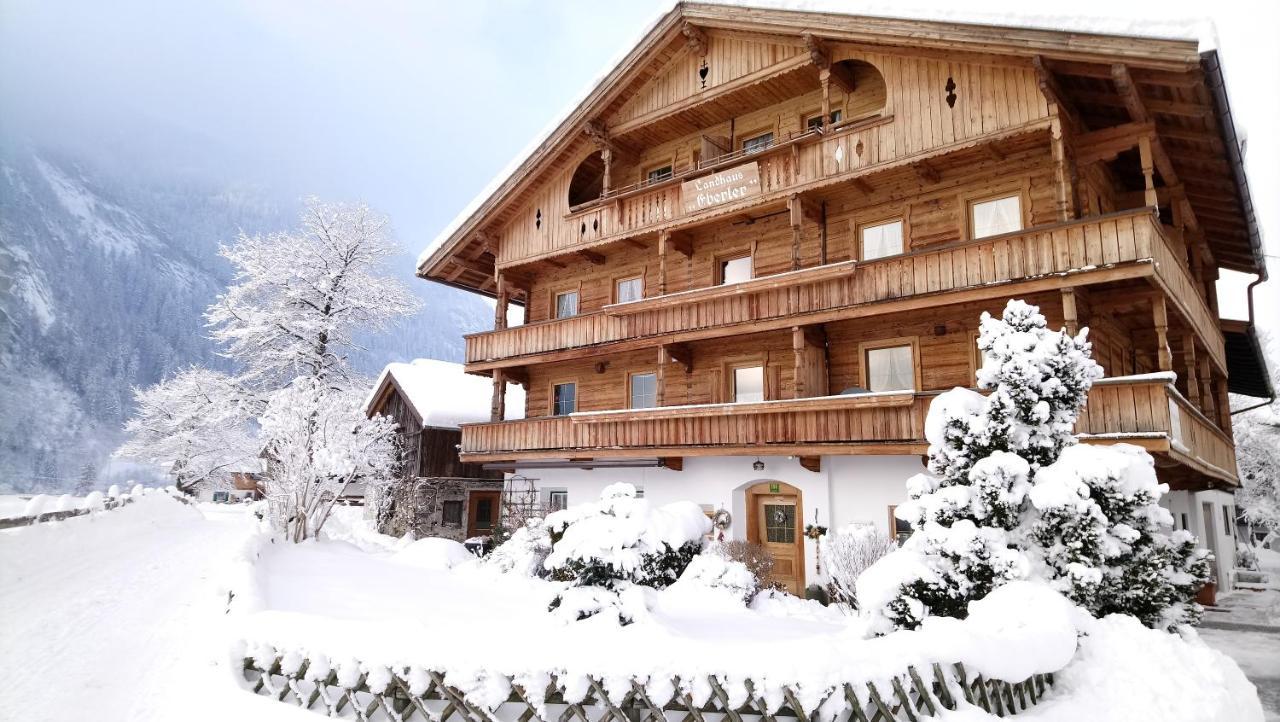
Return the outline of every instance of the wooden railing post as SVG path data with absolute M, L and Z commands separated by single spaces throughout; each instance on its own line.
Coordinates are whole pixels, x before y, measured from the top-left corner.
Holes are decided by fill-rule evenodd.
M 1207 352 L 1197 357 L 1199 371 L 1198 375 L 1201 387 L 1200 392 L 1201 403 L 1206 416 L 1212 419 L 1218 420 L 1217 406 L 1212 387 L 1212 372 Z
M 668 248 L 670 241 L 670 234 L 667 230 L 659 233 L 658 246 L 658 280 L 657 295 L 665 295 L 667 292 L 667 264 Z
M 503 274 L 499 272 L 496 279 L 497 289 L 497 293 L 495 305 L 495 309 L 494 330 L 503 330 L 507 328 L 508 324 L 509 291 Z
M 1075 214 L 1071 176 L 1069 172 L 1064 138 L 1063 125 L 1057 113 L 1056 104 L 1052 112 L 1050 130 L 1052 158 L 1054 165 L 1055 201 L 1058 221 L 1064 222 L 1072 218 Z
M 1158 198 L 1154 183 L 1154 164 L 1150 137 L 1146 135 L 1141 135 L 1138 140 L 1139 153 L 1141 168 L 1144 180 L 1144 204 L 1150 207 L 1158 207 Z
M 1064 324 L 1067 331 L 1070 335 L 1074 336 L 1079 333 L 1079 322 L 1076 298 L 1075 289 L 1071 288 L 1064 288 L 1061 292 L 1063 310 Z
M 1182 348 L 1184 360 L 1186 367 L 1186 379 L 1187 397 L 1193 406 L 1201 407 L 1200 385 L 1197 376 L 1197 364 L 1194 332 L 1187 328 L 1182 335 Z

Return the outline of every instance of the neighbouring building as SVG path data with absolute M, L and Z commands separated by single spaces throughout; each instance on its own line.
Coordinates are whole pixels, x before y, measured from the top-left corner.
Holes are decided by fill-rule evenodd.
M 460 364 L 422 359 L 409 363 L 391 363 L 382 371 L 365 406 L 367 415 L 386 414 L 397 423 L 403 462 L 397 481 L 382 493 L 386 495 L 378 521 L 381 532 L 399 536 L 411 532 L 417 537 L 442 537 L 459 541 L 492 534 L 500 518 L 503 500 L 504 478 L 502 471 L 486 470 L 479 464 L 459 460 L 460 423 L 488 420 L 492 386 L 486 379 L 467 375 Z
M 685 498 L 731 513 L 730 536 L 760 542 L 775 554 L 779 579 L 799 590 L 816 574 L 816 546 L 802 533 L 806 525 L 863 522 L 906 534 L 892 510 L 906 498 L 905 479 L 922 470 L 924 413 L 938 391 L 975 384 L 977 318 L 1017 297 L 1039 305 L 1054 327 L 1090 327 L 1095 356 L 1109 375 L 1094 388 L 1077 430 L 1087 443 L 1133 442 L 1154 454 L 1173 517 L 1218 554 L 1218 584 L 1229 586 L 1233 559 L 1232 491 L 1238 484 L 1227 392 L 1270 395 L 1251 323 L 1220 322 L 1215 282 L 1222 268 L 1266 277 L 1263 254 L 1217 55 L 1188 41 L 686 3 L 674 7 L 529 154 L 419 259 L 419 276 L 496 298 L 495 328 L 466 337 L 466 372 L 493 379 L 489 419 L 461 426 L 461 461 L 531 479 L 548 507 L 590 500 L 609 482 L 631 481 L 655 504 Z M 523 305 L 523 324 L 508 323 L 510 305 Z M 527 389 L 519 403 L 506 392 L 511 381 Z

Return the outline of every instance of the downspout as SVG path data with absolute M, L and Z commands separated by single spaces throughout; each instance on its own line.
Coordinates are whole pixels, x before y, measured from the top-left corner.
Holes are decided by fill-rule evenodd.
M 1262 283 L 1266 280 L 1265 270 L 1257 279 L 1249 284 L 1246 291 L 1248 312 L 1248 323 L 1250 328 L 1253 328 L 1254 322 L 1254 298 L 1253 294 L 1255 287 Z M 1229 412 L 1229 416 L 1233 416 L 1270 405 L 1276 400 L 1276 394 L 1273 384 L 1267 384 L 1271 391 L 1270 395 L 1266 401 Z M 1263 356 L 1264 370 L 1265 372 L 1265 356 Z

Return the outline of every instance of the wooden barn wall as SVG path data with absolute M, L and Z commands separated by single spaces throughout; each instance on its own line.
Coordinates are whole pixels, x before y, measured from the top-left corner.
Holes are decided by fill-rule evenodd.
M 1056 221 L 1052 177 L 1047 145 L 1033 144 L 998 161 L 988 160 L 961 171 L 950 172 L 939 184 L 925 184 L 908 171 L 876 183 L 871 194 L 843 185 L 827 194 L 826 255 L 828 263 L 849 260 L 856 252 L 856 230 L 860 224 L 902 217 L 911 251 L 961 239 L 967 219 L 966 200 L 1002 191 L 1023 193 L 1027 225 L 1047 224 Z M 689 258 L 673 251 L 668 255 L 667 293 L 712 286 L 718 259 L 754 250 L 754 274 L 760 276 L 791 270 L 792 238 L 787 212 L 773 212 L 750 223 L 740 219 L 691 230 L 693 253 Z M 573 289 L 579 293 L 579 313 L 595 312 L 612 302 L 617 279 L 642 276 L 646 296 L 656 295 L 659 268 L 656 241 L 642 248 L 623 243 L 607 251 L 605 264 L 596 264 L 577 255 L 559 258 L 564 268 L 547 267 L 530 280 L 530 301 L 526 308 L 526 323 L 537 323 L 553 318 L 555 294 Z M 806 267 L 820 264 L 823 227 L 811 219 L 802 226 L 801 263 Z
M 884 90 L 871 90 L 886 94 L 883 113 L 894 116 L 891 124 L 874 130 L 874 148 L 869 160 L 838 167 L 827 158 L 840 138 L 806 145 L 803 151 L 800 181 L 838 177 L 949 145 L 995 133 L 1048 117 L 1048 106 L 1039 91 L 1033 70 L 1029 67 L 984 65 L 896 55 L 842 52 L 837 49 L 834 58 L 864 60 L 879 69 L 884 79 Z M 509 266 L 543 254 L 586 244 L 618 232 L 608 212 L 569 215 L 568 186 L 577 164 L 589 153 L 581 149 L 538 188 L 499 231 L 498 266 Z M 799 129 L 804 115 L 818 107 L 816 91 L 746 113 L 733 121 L 738 135 L 776 127 L 776 138 Z M 634 182 L 646 168 L 668 158 L 680 165 L 690 162 L 703 134 L 727 135 L 727 123 L 640 152 L 641 161 L 628 168 L 624 163 L 614 182 L 615 186 Z M 855 91 L 853 99 L 836 97 L 850 112 L 848 118 L 880 102 L 876 98 L 868 102 Z M 663 207 L 645 214 L 679 218 L 678 204 L 662 201 Z M 947 104 L 947 79 L 955 81 L 954 105 Z
M 458 446 L 461 442 L 461 431 L 457 429 L 428 427 L 421 434 L 418 448 L 421 461 L 417 477 L 432 477 L 482 479 L 503 479 L 503 474 L 499 471 L 484 470 L 481 464 L 462 463 L 459 459 Z

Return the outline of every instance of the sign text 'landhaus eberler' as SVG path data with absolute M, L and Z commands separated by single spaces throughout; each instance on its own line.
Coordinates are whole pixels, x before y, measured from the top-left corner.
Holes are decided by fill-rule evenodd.
M 755 161 L 681 183 L 681 195 L 685 214 L 731 203 L 760 194 L 760 187 L 758 166 Z

